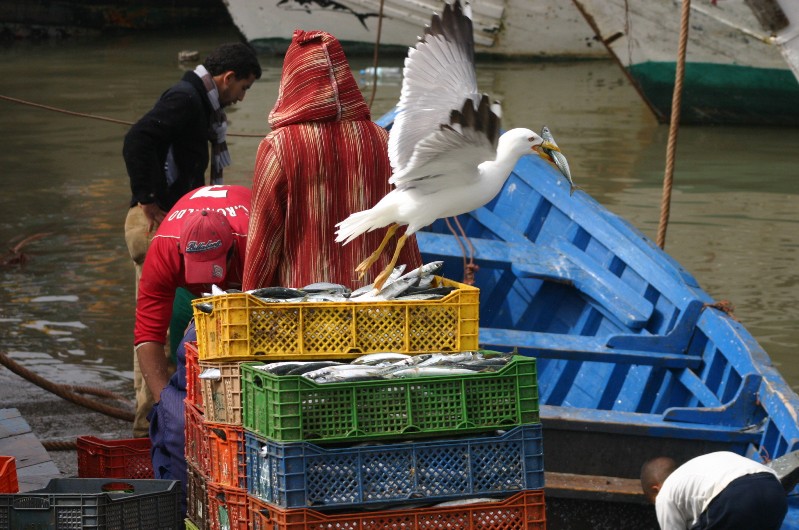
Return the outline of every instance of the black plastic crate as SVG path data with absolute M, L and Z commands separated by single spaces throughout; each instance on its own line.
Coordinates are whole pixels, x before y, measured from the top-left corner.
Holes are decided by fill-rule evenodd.
M 181 490 L 179 481 L 161 480 L 142 480 L 81 478 L 51 479 L 45 488 L 22 493 L 0 495 L 0 529 L 12 528 L 46 530 L 169 530 L 183 528 L 185 523 L 180 515 L 179 500 Z

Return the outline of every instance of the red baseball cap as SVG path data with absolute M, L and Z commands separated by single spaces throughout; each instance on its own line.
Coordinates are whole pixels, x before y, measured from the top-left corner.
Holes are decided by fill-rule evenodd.
M 234 241 L 233 231 L 226 217 L 217 211 L 203 210 L 190 212 L 185 218 L 181 229 L 180 248 L 183 255 L 185 268 L 185 279 L 188 284 L 217 284 L 223 281 L 227 272 L 227 254 Z

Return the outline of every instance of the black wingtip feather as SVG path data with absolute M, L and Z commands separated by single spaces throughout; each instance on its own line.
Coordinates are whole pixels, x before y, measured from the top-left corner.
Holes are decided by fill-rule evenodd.
M 477 110 L 474 107 L 474 103 L 472 99 L 466 99 L 460 110 L 452 110 L 450 114 L 450 124 L 472 129 L 485 135 L 489 140 L 493 146 L 496 146 L 500 133 L 500 118 L 490 109 L 491 105 L 487 95 L 483 95 L 480 100 Z
M 450 42 L 457 42 L 466 49 L 469 57 L 474 58 L 474 48 L 473 25 L 472 20 L 465 14 L 461 5 L 460 0 L 455 0 L 454 4 L 445 3 L 443 11 L 441 15 L 433 14 L 430 25 L 425 28 L 424 35 L 421 37 L 420 42 L 426 42 L 427 35 L 434 36 L 441 35 Z

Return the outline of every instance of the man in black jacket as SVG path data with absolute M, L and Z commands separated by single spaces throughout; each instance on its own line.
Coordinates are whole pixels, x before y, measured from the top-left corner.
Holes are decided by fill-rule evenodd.
M 243 100 L 247 91 L 262 73 L 256 54 L 248 45 L 241 43 L 227 43 L 212 51 L 194 71 L 186 72 L 179 82 L 164 92 L 153 108 L 131 127 L 124 140 L 123 155 L 130 180 L 132 197 L 125 223 L 125 237 L 129 252 L 135 266 L 137 290 L 145 255 L 151 239 L 166 214 L 180 198 L 190 191 L 205 185 L 205 170 L 211 165 L 210 184 L 221 184 L 223 168 L 231 163 L 225 140 L 227 124 L 223 108 Z M 141 437 L 148 435 L 147 415 L 152 407 L 153 399 L 142 379 L 134 353 L 134 387 L 137 403 L 133 431 L 134 436 Z

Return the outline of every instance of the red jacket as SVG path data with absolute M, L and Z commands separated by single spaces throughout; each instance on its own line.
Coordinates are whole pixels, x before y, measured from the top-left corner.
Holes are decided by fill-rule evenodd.
M 246 256 L 243 290 L 271 286 L 299 287 L 316 282 L 327 281 L 355 287 L 371 282 L 388 263 L 393 252 L 396 236 L 362 282 L 358 282 L 354 268 L 376 249 L 385 234 L 385 228 L 363 235 L 347 245 L 335 242 L 335 225 L 354 212 L 370 208 L 391 190 L 388 180 L 392 172 L 387 152 L 387 131 L 372 122 L 369 110 L 355 81 L 340 43 L 332 36 L 322 31 L 306 32 L 297 29 L 285 57 L 278 99 L 268 118 L 272 131 L 259 145 L 253 181 L 252 215 Z M 406 263 L 409 271 L 422 263 L 414 237 L 408 239 L 397 263 Z
M 251 192 L 247 187 L 225 185 L 200 187 L 183 196 L 169 212 L 159 227 L 147 252 L 139 283 L 134 336 L 134 344 L 151 341 L 165 343 L 170 321 L 176 288 L 184 287 L 197 297 L 211 287 L 202 285 L 186 284 L 183 258 L 179 250 L 180 234 L 185 214 L 194 210 L 212 209 L 224 213 L 234 232 L 236 249 L 225 280 L 218 286 L 224 290 L 241 284 L 250 213 Z

